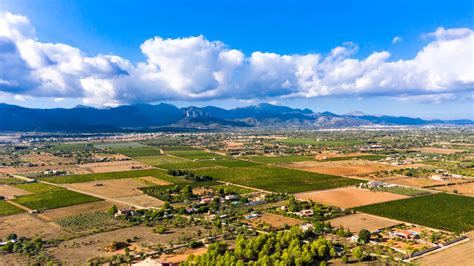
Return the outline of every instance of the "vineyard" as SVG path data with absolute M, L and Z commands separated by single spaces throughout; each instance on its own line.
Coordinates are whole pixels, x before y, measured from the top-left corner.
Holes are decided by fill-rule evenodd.
M 97 212 L 86 213 L 82 213 L 78 215 L 59 219 L 55 220 L 55 222 L 68 231 L 73 233 L 98 232 L 108 231 L 128 226 L 129 224 L 122 220 L 118 220 L 109 214 L 101 211 L 95 211 Z

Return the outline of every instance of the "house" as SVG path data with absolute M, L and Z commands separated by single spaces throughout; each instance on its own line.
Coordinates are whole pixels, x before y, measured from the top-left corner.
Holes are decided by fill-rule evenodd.
M 0 246 L 4 246 L 10 243 L 13 243 L 18 242 L 14 239 L 12 239 L 2 242 L 0 242 Z
M 134 211 L 133 209 L 129 208 L 121 208 L 119 209 L 118 209 L 116 214 L 114 215 L 115 217 L 124 216 L 133 216 L 135 212 Z
M 252 206 L 263 204 L 264 204 L 267 202 L 263 200 L 254 200 L 256 201 L 252 201 L 248 203 L 247 204 L 247 205 Z
M 238 198 L 238 196 L 234 195 L 227 195 L 223 198 L 227 201 L 231 201 L 239 199 Z
M 300 225 L 300 229 L 301 228 L 303 232 L 307 232 L 306 231 L 314 229 L 314 228 L 313 224 L 309 223 L 305 223 L 305 224 Z
M 185 209 L 185 210 L 187 214 L 191 214 L 195 212 L 197 209 L 193 207 L 189 207 Z
M 206 204 L 211 203 L 213 199 L 211 198 L 202 198 L 200 201 L 201 204 Z
M 390 236 L 391 235 L 395 237 L 398 237 L 408 239 L 417 237 L 416 236 L 416 235 L 409 231 L 405 230 L 399 230 L 401 231 L 390 232 Z
M 249 219 L 253 219 L 259 217 L 259 214 L 254 213 L 250 213 L 252 214 L 245 215 L 244 218 Z
M 297 213 L 297 215 L 307 217 L 313 216 L 314 215 L 314 211 L 310 209 L 305 209 L 307 210 L 303 210 Z

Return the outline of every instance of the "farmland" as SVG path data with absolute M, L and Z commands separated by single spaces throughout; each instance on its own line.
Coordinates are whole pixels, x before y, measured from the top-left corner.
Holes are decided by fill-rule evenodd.
M 249 156 L 245 158 L 248 159 L 248 160 L 261 163 L 268 164 L 278 164 L 295 162 L 308 161 L 314 160 L 314 158 L 310 156 L 289 155 L 286 156 Z
M 100 199 L 68 190 L 55 190 L 51 191 L 45 192 L 38 194 L 24 195 L 12 201 L 32 209 L 36 209 L 41 210 L 51 209 L 69 206 L 97 201 L 101 200 Z
M 1 200 L 0 201 L 0 216 L 3 216 L 15 214 L 25 211 L 5 201 Z
M 369 190 L 351 187 L 349 188 L 344 188 L 318 192 L 309 192 L 297 194 L 297 199 L 306 200 L 310 200 L 332 206 L 343 208 L 349 208 L 383 202 L 407 198 L 404 196 L 390 193 L 386 192 L 373 192 Z
M 126 222 L 114 219 L 111 215 L 101 211 L 91 212 L 83 213 L 73 216 L 61 218 L 54 221 L 67 231 L 76 234 L 85 233 L 89 231 L 96 232 L 107 231 L 116 229 L 128 226 Z
M 474 198 L 447 194 L 443 193 L 439 193 L 430 195 L 370 205 L 356 208 L 356 210 L 381 216 L 439 229 L 456 232 L 460 232 L 474 230 Z
M 165 151 L 166 154 L 169 154 L 174 156 L 183 158 L 188 159 L 208 159 L 221 158 L 225 158 L 225 156 L 200 150 L 174 150 L 170 151 Z
M 133 178 L 138 177 L 151 176 L 168 181 L 174 183 L 181 183 L 186 182 L 181 178 L 168 176 L 165 171 L 158 169 L 148 169 L 146 170 L 138 170 L 118 172 L 106 173 L 87 174 L 81 175 L 73 175 L 53 177 L 44 178 L 44 180 L 50 182 L 59 184 L 74 183 L 115 179 Z
M 333 188 L 352 185 L 360 183 L 360 180 L 344 178 L 337 176 L 313 173 L 283 168 L 267 166 L 255 166 L 251 167 L 240 167 L 224 169 L 202 169 L 194 170 L 195 174 L 208 175 L 223 181 L 249 186 L 261 189 L 277 192 L 286 192 L 291 193 L 312 190 L 317 190 Z
M 294 138 L 290 139 L 282 139 L 275 142 L 284 143 L 290 145 L 304 145 L 325 146 L 339 146 L 354 145 L 363 144 L 363 142 L 356 140 L 349 139 L 335 140 L 321 140 L 309 138 Z

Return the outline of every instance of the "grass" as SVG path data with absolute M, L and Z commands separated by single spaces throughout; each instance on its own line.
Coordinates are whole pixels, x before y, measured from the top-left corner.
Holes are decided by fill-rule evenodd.
M 393 193 L 412 197 L 427 195 L 432 194 L 431 192 L 424 190 L 415 188 L 398 186 L 394 186 L 392 187 L 382 187 L 370 188 L 371 191 L 377 191 Z
M 355 210 L 368 213 L 430 227 L 455 232 L 462 232 L 474 230 L 474 198 L 443 193 L 438 193 L 425 196 L 405 199 L 382 203 L 359 207 Z
M 122 148 L 113 148 L 113 151 L 124 155 L 129 157 L 136 158 L 134 157 L 152 156 L 156 156 L 161 154 L 159 149 L 148 147 L 133 147 L 131 148 L 126 147 Z
M 14 187 L 24 190 L 34 193 L 44 193 L 52 191 L 63 190 L 63 188 L 58 187 L 51 185 L 35 182 L 37 183 L 29 183 L 14 185 Z
M 314 160 L 314 157 L 310 156 L 296 155 L 290 155 L 286 156 L 249 156 L 245 158 L 251 161 L 267 164 L 276 164 L 287 163 L 305 161 L 309 161 Z
M 56 190 L 42 193 L 38 194 L 25 195 L 13 200 L 15 202 L 31 209 L 45 210 L 87 203 L 98 201 L 102 200 L 100 199 L 72 191 L 63 189 L 64 190 Z
M 0 216 L 5 216 L 20 213 L 25 211 L 5 201 L 1 200 L 0 203 Z
M 364 181 L 346 178 L 338 176 L 322 174 L 284 168 L 268 166 L 254 166 L 252 167 L 218 168 L 210 169 L 201 169 L 192 171 L 197 174 L 208 175 L 220 180 L 224 181 L 275 192 L 286 193 L 291 193 L 315 190 L 319 190 L 359 184 Z
M 124 227 L 129 225 L 125 221 L 121 220 L 114 219 L 110 214 L 99 211 L 88 213 L 83 213 L 73 216 L 58 219 L 54 221 L 66 230 L 74 233 L 88 231 L 99 232 L 112 230 Z
M 340 146 L 355 145 L 362 144 L 364 143 L 358 140 L 350 139 L 344 140 L 346 139 L 336 140 L 320 140 L 309 138 L 292 138 L 290 139 L 284 139 L 278 140 L 275 142 L 284 143 L 290 145 L 303 145 L 324 146 Z
M 342 161 L 346 160 L 359 159 L 371 161 L 376 161 L 381 160 L 386 158 L 386 156 L 384 155 L 378 155 L 375 154 L 371 155 L 363 155 L 351 156 L 337 157 L 329 158 L 319 161 Z
M 76 183 L 94 181 L 114 179 L 133 178 L 139 177 L 152 176 L 169 182 L 176 183 L 186 183 L 187 181 L 180 177 L 174 177 L 167 175 L 165 171 L 158 169 L 148 169 L 144 170 L 136 170 L 119 172 L 105 173 L 99 173 L 79 175 L 60 176 L 54 177 L 49 177 L 42 179 L 49 182 L 60 184 L 71 183 Z

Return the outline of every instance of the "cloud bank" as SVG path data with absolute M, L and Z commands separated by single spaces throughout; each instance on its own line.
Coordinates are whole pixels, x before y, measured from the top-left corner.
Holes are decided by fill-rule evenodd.
M 450 99 L 459 93 L 474 91 L 474 31 L 466 28 L 447 29 L 439 28 L 434 32 L 424 35 L 431 41 L 411 59 L 390 61 L 390 53 L 386 51 L 375 52 L 363 59 L 352 58 L 359 48 L 351 43 L 336 47 L 327 55 L 318 54 L 286 55 L 257 51 L 247 55 L 218 41 L 209 41 L 203 36 L 169 39 L 155 37 L 142 43 L 140 48 L 147 60 L 143 62 L 133 62 L 116 55 L 99 55 L 92 57 L 85 55 L 80 49 L 61 43 L 45 43 L 38 40 L 34 28 L 26 17 L 5 12 L 0 14 L 0 93 L 20 97 L 82 98 L 85 104 L 103 105 L 170 100 L 191 100 L 271 98 L 337 96 L 364 97 L 373 95 L 396 97 L 403 99 L 435 99 L 439 101 Z

